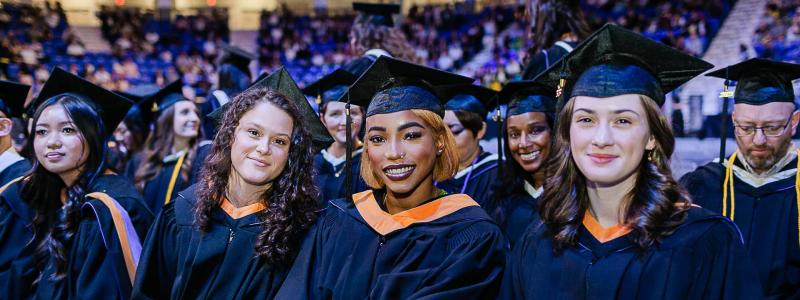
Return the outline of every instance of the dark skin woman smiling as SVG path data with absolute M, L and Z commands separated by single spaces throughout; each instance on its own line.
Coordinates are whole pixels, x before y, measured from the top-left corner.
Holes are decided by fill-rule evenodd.
M 444 113 L 441 98 L 434 93 L 435 86 L 470 82 L 468 78 L 381 56 L 349 90 L 352 103 L 367 108 L 365 144 L 361 164 L 361 176 L 372 189 L 330 203 L 305 241 L 292 269 L 276 299 L 411 299 L 422 298 L 471 299 L 490 299 L 495 297 L 505 258 L 505 241 L 499 229 L 473 199 L 463 194 L 448 194 L 434 186 L 434 180 L 441 181 L 451 178 L 458 168 L 457 151 L 453 137 L 442 120 Z

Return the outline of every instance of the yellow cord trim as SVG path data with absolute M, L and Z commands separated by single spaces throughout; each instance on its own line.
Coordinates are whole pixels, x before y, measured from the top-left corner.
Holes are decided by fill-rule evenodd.
M 739 150 L 736 150 L 731 156 L 727 164 L 723 186 L 723 195 L 722 210 L 723 216 L 729 217 L 733 222 L 735 214 L 735 203 L 733 182 L 732 167 Z M 800 150 L 798 150 L 797 164 L 796 168 L 798 173 L 795 177 L 795 183 L 796 201 L 798 213 L 797 227 L 798 229 L 798 244 L 800 247 Z M 728 188 L 730 189 L 731 199 L 731 209 L 730 216 L 727 215 L 727 198 Z M 730 187 L 727 186 L 730 181 Z
M 798 209 L 798 246 L 800 246 L 800 175 L 796 175 L 795 185 L 796 197 L 796 201 Z M 797 170 L 800 171 L 800 151 L 798 151 L 798 155 Z
M 164 203 L 165 205 L 169 203 L 171 201 L 171 197 L 174 187 L 185 157 L 188 152 L 184 152 L 178 159 L 173 170 L 167 190 Z
M 732 221 L 735 209 L 734 204 L 735 201 L 734 196 L 732 173 L 732 167 L 739 150 L 737 150 L 731 155 L 728 161 L 725 172 L 725 177 L 723 185 L 723 189 L 722 212 L 723 216 L 729 217 Z M 727 209 L 727 199 L 728 189 L 730 189 L 731 197 L 731 212 L 728 216 Z M 728 186 L 730 181 L 730 187 Z

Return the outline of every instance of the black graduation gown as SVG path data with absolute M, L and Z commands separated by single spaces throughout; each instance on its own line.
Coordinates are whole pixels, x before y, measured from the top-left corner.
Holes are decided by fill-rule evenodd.
M 19 197 L 20 183 L 15 183 L 0 196 L 3 200 L 3 216 L 13 215 L 0 225 L 0 231 L 5 232 L 7 228 L 16 231 L 8 240 L 5 236 L 0 240 L 0 247 L 3 259 L 9 256 L 6 251 L 17 251 L 9 268 L 0 275 L 0 287 L 10 299 L 74 299 L 129 298 L 131 291 L 131 283 L 125 264 L 120 243 L 110 211 L 104 203 L 88 197 L 81 210 L 82 219 L 74 236 L 66 243 L 67 269 L 64 279 L 56 282 L 49 279 L 55 271 L 55 260 L 48 258 L 41 275 L 42 279 L 33 290 L 32 283 L 39 275 L 34 266 L 32 256 L 35 252 L 35 245 L 25 245 L 32 237 L 32 233 L 27 227 L 32 221 L 34 213 Z M 117 175 L 104 175 L 97 178 L 90 188 L 91 192 L 104 192 L 117 201 L 128 214 L 140 241 L 144 239 L 147 231 L 154 218 L 135 188 L 125 177 Z
M 411 210 L 391 216 L 380 208 L 371 190 L 353 195 L 354 200 L 342 199 L 331 201 L 304 242 L 299 255 L 276 299 L 474 299 L 491 299 L 496 296 L 506 255 L 506 242 L 498 228 L 478 205 L 466 195 L 452 195 L 436 199 Z M 436 213 L 428 214 L 437 209 Z
M 525 80 L 531 80 L 546 70 L 552 65 L 554 64 L 561 58 L 570 52 L 566 49 L 558 45 L 554 45 L 549 48 L 534 55 L 525 67 L 523 71 L 522 78 Z M 566 44 L 573 48 L 577 46 L 578 42 L 566 42 Z
M 316 171 L 314 178 L 315 183 L 320 190 L 321 198 L 320 200 L 323 206 L 329 201 L 346 197 L 347 192 L 345 187 L 346 177 L 344 170 L 346 163 L 345 161 L 335 166 L 328 162 L 320 152 L 314 156 L 314 167 Z M 361 153 L 356 153 L 352 159 L 352 181 L 352 192 L 357 193 L 368 189 L 368 187 L 361 177 L 360 174 Z
M 554 254 L 552 234 L 547 232 L 546 226 L 531 226 L 513 251 L 504 278 L 502 299 L 743 299 L 758 299 L 760 295 L 760 286 L 741 243 L 739 233 L 733 224 L 726 219 L 699 208 L 692 208 L 685 223 L 658 245 L 644 251 L 638 251 L 632 240 L 634 232 L 601 244 L 582 225 L 579 230 L 578 243 L 575 247 L 568 247 L 559 255 Z
M 160 212 L 166 201 L 167 192 L 170 186 L 170 182 L 178 161 L 177 157 L 167 158 L 163 164 L 160 172 L 152 179 L 146 182 L 142 191 L 142 194 L 149 208 L 156 214 Z M 177 176 L 170 196 L 170 201 L 174 200 L 177 196 L 179 192 L 187 188 L 191 185 L 195 183 L 199 175 L 200 170 L 208 152 L 204 150 L 200 151 L 203 146 L 199 146 L 192 164 L 192 169 L 188 181 L 182 179 L 180 175 Z M 128 176 L 133 181 L 135 177 L 135 172 L 143 158 L 143 154 L 141 153 L 134 156 L 128 167 Z
M 142 253 L 133 294 L 133 299 L 272 299 L 283 281 L 288 267 L 271 266 L 262 258 L 256 258 L 254 253 L 255 241 L 261 230 L 259 219 L 264 212 L 254 213 L 235 220 L 220 208 L 215 210 L 211 218 L 211 229 L 203 234 L 194 224 L 194 209 L 198 200 L 195 196 L 195 184 L 184 191 L 180 192 L 179 196 L 162 210 L 150 232 Z
M 477 161 L 474 165 L 479 165 L 459 178 L 455 178 L 437 183 L 437 187 L 443 189 L 452 194 L 458 193 L 467 194 L 482 206 L 486 204 L 489 199 L 491 189 L 497 179 L 497 167 L 498 165 L 496 157 L 492 158 L 492 154 L 488 152 L 482 152 L 479 156 Z
M 741 230 L 745 246 L 765 291 L 765 297 L 777 299 L 800 298 L 800 247 L 798 239 L 798 218 L 794 176 L 756 188 L 734 177 L 735 209 L 734 221 Z M 709 163 L 682 177 L 681 184 L 688 190 L 696 204 L 717 213 L 722 213 L 722 189 L 725 167 L 718 163 Z M 795 169 L 796 160 L 787 165 L 785 169 Z M 730 195 L 728 195 L 728 208 L 730 211 Z
M 14 163 L 10 165 L 6 168 L 0 171 L 0 187 L 5 185 L 9 182 L 15 179 L 24 175 L 30 170 L 32 166 L 30 162 L 24 159 Z
M 522 237 L 528 227 L 533 223 L 539 219 L 538 210 L 538 198 L 535 198 L 528 194 L 528 193 L 515 193 L 500 203 L 500 212 L 501 216 L 497 214 L 493 216 L 508 240 L 511 246 L 515 245 L 518 240 Z

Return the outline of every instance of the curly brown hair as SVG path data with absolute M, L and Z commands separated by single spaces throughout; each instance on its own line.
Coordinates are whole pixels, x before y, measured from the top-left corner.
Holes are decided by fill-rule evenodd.
M 353 54 L 362 55 L 367 51 L 371 49 L 382 49 L 388 52 L 393 56 L 400 59 L 419 64 L 424 62 L 417 56 L 414 48 L 407 40 L 406 36 L 399 28 L 373 24 L 367 20 L 363 20 L 364 16 L 360 16 L 355 20 L 350 32 L 349 36 L 352 42 L 351 43 Z
M 658 243 L 682 224 L 691 205 L 690 197 L 678 184 L 672 176 L 669 160 L 674 150 L 675 143 L 670 124 L 663 115 L 655 102 L 647 97 L 640 96 L 647 118 L 650 132 L 656 141 L 655 148 L 646 152 L 640 163 L 636 173 L 636 181 L 632 190 L 626 195 L 620 208 L 623 218 L 623 224 L 632 229 L 634 240 L 641 250 Z M 584 212 L 588 209 L 589 203 L 585 178 L 578 168 L 571 156 L 570 141 L 570 128 L 574 104 L 574 98 L 568 101 L 558 116 L 554 138 L 553 150 L 547 166 L 547 174 L 543 198 L 539 205 L 542 220 L 554 237 L 554 250 L 559 253 L 565 246 L 574 246 L 577 241 L 577 234 L 583 220 Z M 644 157 L 653 156 L 652 162 Z
M 263 102 L 270 103 L 287 112 L 293 119 L 292 141 L 286 166 L 261 197 L 261 203 L 267 207 L 267 212 L 261 215 L 261 232 L 256 239 L 255 250 L 256 256 L 263 257 L 271 264 L 280 265 L 288 265 L 296 254 L 302 236 L 315 220 L 319 205 L 317 200 L 319 193 L 312 180 L 313 166 L 313 158 L 312 137 L 303 125 L 305 121 L 297 106 L 283 95 L 269 88 L 259 87 L 250 89 L 234 97 L 222 118 L 209 155 L 200 175 L 196 195 L 199 200 L 195 214 L 195 222 L 203 232 L 209 230 L 212 212 L 220 207 L 221 199 L 227 194 L 228 180 L 232 167 L 230 155 L 236 129 L 242 116 L 258 104 Z

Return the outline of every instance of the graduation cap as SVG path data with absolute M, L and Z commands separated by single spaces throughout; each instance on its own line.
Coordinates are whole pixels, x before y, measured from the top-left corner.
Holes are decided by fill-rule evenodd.
M 0 111 L 4 114 L 6 118 L 11 118 L 13 117 L 22 118 L 25 112 L 24 105 L 31 86 L 13 82 L 0 80 Z
M 385 56 L 380 56 L 356 81 L 341 99 L 347 101 L 346 128 L 347 143 L 346 148 L 346 174 L 345 185 L 348 194 L 352 194 L 352 160 L 353 142 L 351 138 L 351 128 L 352 121 L 349 111 L 350 104 L 366 107 L 365 119 L 378 114 L 385 114 L 414 109 L 428 110 L 444 117 L 444 104 L 447 99 L 441 92 L 441 87 L 449 85 L 466 85 L 471 83 L 473 79 L 455 74 L 411 63 Z
M 447 101 L 445 104 L 445 110 L 458 111 L 467 111 L 475 113 L 485 118 L 487 114 L 487 110 L 498 93 L 492 89 L 472 84 L 463 84 L 461 85 L 457 85 L 443 86 L 439 89 L 441 94 Z
M 103 119 L 107 139 L 114 131 L 120 122 L 126 115 L 133 104 L 130 100 L 120 95 L 105 89 L 60 68 L 55 68 L 41 90 L 39 95 L 30 106 L 35 109 L 48 99 L 66 93 L 79 95 L 97 110 L 98 115 Z
M 361 20 L 363 22 L 370 23 L 375 25 L 393 27 L 394 25 L 393 15 L 400 13 L 401 6 L 397 4 L 379 4 L 375 3 L 353 2 L 352 5 L 353 10 L 357 11 L 362 13 Z
M 727 80 L 737 81 L 734 97 L 734 103 L 741 103 L 755 105 L 761 105 L 774 102 L 785 102 L 794 103 L 795 97 L 792 82 L 794 80 L 800 78 L 800 64 L 787 63 L 758 58 L 754 58 L 708 73 L 706 76 L 721 78 Z
M 117 93 L 127 98 L 132 101 L 137 103 L 141 102 L 145 99 L 154 95 L 160 90 L 160 87 L 154 84 L 144 84 L 142 85 L 138 85 L 128 89 L 124 91 L 118 92 Z
M 317 96 L 316 101 L 318 105 L 332 101 L 338 101 L 346 92 L 349 86 L 353 84 L 356 81 L 357 77 L 351 73 L 342 69 L 338 69 L 333 72 L 325 76 L 303 89 L 304 94 L 311 96 Z
M 226 64 L 230 64 L 236 67 L 243 72 L 249 77 L 251 73 L 249 69 L 250 61 L 258 58 L 258 56 L 243 49 L 236 47 L 230 45 L 225 43 L 221 43 L 220 48 L 222 49 L 223 53 L 219 60 L 219 65 Z
M 556 101 L 555 90 L 551 87 L 532 80 L 519 80 L 507 83 L 500 92 L 498 96 L 498 100 L 499 104 L 508 104 L 507 116 L 519 115 L 525 113 L 533 112 L 554 113 Z
M 710 63 L 678 51 L 670 47 L 613 24 L 607 24 L 595 32 L 568 54 L 537 77 L 535 80 L 551 87 L 557 87 L 556 95 L 559 97 L 563 94 L 569 97 L 584 96 L 605 98 L 627 94 L 637 94 L 647 96 L 662 106 L 665 100 L 664 95 L 698 75 L 713 67 Z
M 251 89 L 259 87 L 265 87 L 276 91 L 291 101 L 295 103 L 303 117 L 305 122 L 304 126 L 308 129 L 312 136 L 314 146 L 317 150 L 328 146 L 334 141 L 316 113 L 308 102 L 306 98 L 286 69 L 282 67 L 269 75 L 264 74 L 255 82 L 242 93 L 244 93 Z M 207 116 L 218 123 L 227 107 L 232 102 L 229 102 Z
M 224 112 L 230 105 L 230 100 L 224 104 L 206 115 L 206 118 L 210 119 L 217 127 L 223 116 Z M 257 77 L 255 81 L 254 81 L 248 86 L 246 90 L 251 88 L 263 80 L 271 74 L 264 72 Z
M 423 66 L 384 56 L 380 56 L 350 88 L 343 98 L 355 105 L 362 107 L 367 107 L 365 117 L 413 109 L 429 110 L 443 117 L 444 113 L 443 103 L 447 100 L 440 90 L 442 86 L 459 84 L 464 85 L 470 84 L 474 79 L 451 73 Z

